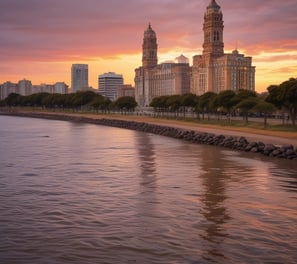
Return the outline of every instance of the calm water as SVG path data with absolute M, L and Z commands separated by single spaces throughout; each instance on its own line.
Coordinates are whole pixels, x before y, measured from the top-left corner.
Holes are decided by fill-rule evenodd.
M 78 123 L 0 116 L 0 263 L 52 264 L 59 263 L 199 263 L 297 263 L 297 162 L 274 159 L 208 146 L 194 145 L 174 139 L 128 130 Z

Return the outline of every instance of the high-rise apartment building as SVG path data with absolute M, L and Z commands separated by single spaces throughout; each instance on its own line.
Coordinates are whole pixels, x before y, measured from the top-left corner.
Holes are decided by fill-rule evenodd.
M 18 87 L 19 93 L 20 95 L 25 96 L 32 94 L 32 85 L 31 81 L 24 79 L 25 80 L 20 80 L 18 83 Z
M 122 86 L 124 81 L 123 79 L 123 75 L 117 74 L 116 74 L 113 72 L 109 72 L 98 76 L 98 82 L 99 94 L 104 95 L 102 96 L 107 97 L 111 100 L 116 100 L 117 98 L 118 89 Z
M 204 34 L 203 54 L 194 56 L 193 59 L 192 75 L 191 80 L 191 92 L 195 94 L 200 95 L 210 91 L 217 93 L 224 90 L 234 90 L 245 89 L 255 91 L 255 68 L 252 64 L 252 57 L 246 57 L 242 54 L 239 54 L 238 50 L 234 50 L 231 54 L 224 54 L 223 29 L 224 29 L 223 20 L 223 15 L 220 7 L 215 0 L 212 0 L 208 6 L 204 18 L 203 30 Z
M 3 83 L 0 87 L 0 100 L 2 100 L 8 97 L 10 95 L 8 94 L 15 93 L 19 93 L 18 84 L 7 81 L 8 82 Z
M 88 88 L 88 65 L 86 64 L 73 64 L 71 70 L 71 86 L 72 92 L 75 92 L 84 90 Z

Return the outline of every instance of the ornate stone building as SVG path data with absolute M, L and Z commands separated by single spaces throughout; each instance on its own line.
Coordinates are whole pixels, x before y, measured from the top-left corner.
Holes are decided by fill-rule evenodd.
M 192 68 L 182 55 L 177 59 L 177 63 L 166 63 L 158 64 L 157 51 L 158 46 L 156 34 L 150 24 L 144 33 L 143 44 L 142 67 L 135 69 L 135 97 L 140 107 L 148 106 L 154 97 L 165 95 L 183 94 L 189 92 L 200 95 L 210 91 L 217 93 L 224 90 L 238 90 L 240 89 L 255 90 L 255 68 L 252 64 L 252 57 L 246 57 L 235 50 L 229 54 L 224 54 L 223 29 L 224 31 L 223 15 L 220 7 L 215 0 L 211 0 L 207 8 L 204 18 L 203 30 L 204 34 L 203 55 L 197 55 L 193 57 L 193 64 Z
M 190 68 L 189 64 L 184 56 L 178 57 L 176 62 L 158 64 L 157 51 L 158 46 L 156 34 L 149 23 L 148 29 L 144 32 L 143 45 L 142 67 L 135 69 L 135 98 L 139 106 L 143 107 L 148 106 L 154 97 L 165 95 L 181 94 L 190 92 Z
M 207 10 L 204 16 L 204 20 L 203 29 L 204 33 L 203 54 L 194 56 L 193 61 L 191 81 L 191 92 L 195 94 L 200 95 L 210 91 L 216 92 L 217 93 L 224 90 L 238 90 L 240 89 L 255 90 L 255 68 L 252 64 L 252 57 L 246 57 L 235 50 L 230 54 L 224 54 L 223 29 L 224 29 L 223 20 L 223 15 L 220 7 L 215 0 L 211 0 L 211 3 L 208 5 Z

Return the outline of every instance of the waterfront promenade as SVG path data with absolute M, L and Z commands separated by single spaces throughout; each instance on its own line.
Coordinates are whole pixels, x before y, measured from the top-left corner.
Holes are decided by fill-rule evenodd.
M 187 130 L 191 130 L 197 132 L 202 132 L 209 133 L 217 135 L 222 135 L 238 137 L 244 137 L 250 142 L 254 141 L 259 142 L 270 143 L 276 145 L 283 145 L 290 144 L 297 147 L 297 132 L 289 132 L 275 131 L 256 129 L 245 127 L 237 127 L 214 125 L 202 124 L 180 120 L 157 118 L 146 116 L 127 115 L 115 114 L 104 114 L 82 113 L 53 112 L 35 111 L 20 111 L 8 112 L 2 111 L 0 114 L 4 114 L 19 115 L 25 116 L 38 115 L 41 119 L 46 115 L 51 115 L 53 118 L 58 119 L 60 118 L 64 120 L 63 116 L 64 117 L 88 118 L 96 120 L 105 119 L 119 120 L 139 122 L 183 129 Z

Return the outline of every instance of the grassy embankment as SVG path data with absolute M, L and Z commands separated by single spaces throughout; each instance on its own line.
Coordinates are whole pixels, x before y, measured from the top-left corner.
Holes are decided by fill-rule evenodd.
M 173 116 L 169 117 L 164 115 L 162 116 L 152 113 L 144 115 L 145 114 L 119 113 L 112 112 L 108 113 L 99 113 L 87 111 L 75 111 L 71 110 L 31 108 L 25 107 L 22 108 L 18 107 L 9 110 L 19 112 L 43 112 L 67 115 L 86 115 L 93 118 L 101 118 L 120 119 L 129 120 L 167 125 L 181 125 L 189 127 L 208 127 L 220 130 L 239 131 L 255 134 L 275 136 L 296 139 L 297 137 L 297 127 L 290 124 L 283 124 L 283 121 L 279 119 L 268 119 L 267 126 L 264 127 L 264 118 L 250 118 L 248 123 L 241 118 L 232 118 L 229 120 L 223 117 L 220 120 L 216 117 L 209 118 L 206 116 L 198 118 L 184 118 L 181 113 L 179 117 Z

